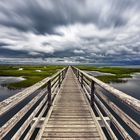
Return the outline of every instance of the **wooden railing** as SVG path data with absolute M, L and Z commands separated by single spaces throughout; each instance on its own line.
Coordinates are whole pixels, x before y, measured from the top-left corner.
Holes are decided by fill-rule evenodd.
M 121 138 L 127 140 L 132 140 L 133 138 L 125 128 L 122 123 L 121 123 L 122 122 L 126 124 L 128 128 L 132 130 L 139 138 L 140 136 L 140 126 L 138 122 L 137 122 L 129 115 L 118 105 L 109 98 L 108 95 L 111 96 L 115 97 L 115 99 L 126 105 L 128 107 L 135 111 L 138 115 L 139 117 L 140 111 L 140 101 L 120 91 L 101 81 L 81 70 L 75 67 L 72 67 L 72 68 L 82 87 L 94 111 L 101 120 L 104 127 L 107 131 L 111 139 L 115 140 L 118 139 L 119 139 L 118 136 L 119 134 Z M 113 125 L 115 129 L 113 130 L 111 126 L 112 125 Z M 109 124 L 108 122 L 108 118 L 110 122 Z M 120 122 L 120 118 L 121 120 L 121 122 Z
M 67 68 L 64 68 L 51 77 L 46 78 L 43 80 L 30 87 L 29 87 L 13 96 L 1 102 L 0 103 L 0 118 L 2 121 L 4 117 L 9 115 L 6 114 L 13 109 L 14 111 L 14 107 L 18 106 L 22 102 L 24 101 L 31 96 L 33 96 L 30 101 L 26 104 L 12 116 L 3 124 L 2 125 L 0 129 L 0 139 L 6 139 L 17 140 L 24 136 L 25 139 L 30 139 L 34 131 L 40 120 L 49 109 L 54 98 L 56 94 L 57 93 L 58 93 L 60 86 L 66 74 Z M 34 122 L 33 123 L 34 118 L 36 118 Z M 16 133 L 13 134 L 13 131 L 14 132 Z M 7 135 L 9 135 L 8 137 L 7 139 Z

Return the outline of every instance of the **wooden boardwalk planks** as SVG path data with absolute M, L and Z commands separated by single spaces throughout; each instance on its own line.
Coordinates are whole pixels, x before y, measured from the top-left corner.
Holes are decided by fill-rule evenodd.
M 43 134 L 41 138 L 43 140 L 65 140 L 75 140 L 73 139 L 81 140 L 85 140 L 83 139 L 90 140 L 97 140 L 102 139 L 101 134 L 101 133 L 98 128 L 99 127 L 92 114 L 91 111 L 90 107 L 85 98 L 85 97 L 81 91 L 77 81 L 76 80 L 75 76 L 70 68 L 69 67 L 68 72 L 65 81 L 61 90 L 54 105 L 52 112 L 48 121 L 45 125 L 45 130 L 44 128 Z

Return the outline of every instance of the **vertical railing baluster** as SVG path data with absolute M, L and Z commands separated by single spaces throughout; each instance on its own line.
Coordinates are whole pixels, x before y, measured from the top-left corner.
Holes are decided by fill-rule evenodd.
M 47 86 L 48 90 L 48 104 L 50 107 L 52 103 L 51 94 L 51 80 L 49 80 L 48 83 L 48 88 Z
M 90 101 L 91 107 L 94 107 L 94 100 L 95 88 L 95 83 L 92 79 L 91 84 L 91 103 Z
M 83 89 L 83 73 L 81 73 L 81 86 Z
M 59 80 L 58 78 L 59 82 L 58 85 L 59 83 L 59 89 L 61 85 L 61 73 L 59 73 Z
M 62 71 L 62 81 L 64 78 L 64 71 Z
M 78 78 L 77 76 L 79 82 L 79 69 L 78 71 Z

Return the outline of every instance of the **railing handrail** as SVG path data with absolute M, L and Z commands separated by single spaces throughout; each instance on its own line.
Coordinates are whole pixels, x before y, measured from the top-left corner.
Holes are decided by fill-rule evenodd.
M 53 100 L 55 96 L 58 92 L 60 88 L 60 86 L 66 74 L 67 68 L 66 66 L 65 68 L 64 68 L 60 70 L 55 74 L 50 77 L 46 78 L 30 87 L 29 87 L 17 94 L 1 102 L 0 103 L 0 118 L 5 113 L 11 110 L 14 106 L 19 105 L 20 102 L 27 98 L 31 95 L 36 91 L 37 91 L 37 94 L 34 95 L 31 100 L 27 103 L 18 111 L 7 121 L 4 123 L 0 129 L 0 139 L 4 138 L 16 125 L 27 113 L 30 109 L 31 113 L 31 114 L 27 116 L 27 118 L 21 126 L 12 137 L 11 139 L 14 140 L 19 139 L 25 131 L 30 124 L 32 123 L 34 117 L 35 119 L 36 115 L 38 118 L 36 122 L 31 127 L 30 136 L 28 133 L 28 137 L 30 137 L 35 129 L 35 127 L 38 123 L 39 122 L 39 118 L 41 118 L 47 109 L 49 109 Z M 38 103 L 37 108 L 36 106 L 33 110 L 33 107 Z M 40 110 L 40 114 L 39 112 Z
M 29 87 L 27 87 L 27 88 L 12 96 L 0 102 L 0 116 L 1 116 L 16 105 L 27 97 L 40 88 L 44 85 L 48 83 L 48 81 L 53 79 L 57 76 L 63 71 L 67 68 L 66 67 L 60 70 L 55 74 L 50 77 L 44 78 L 44 79 Z
M 14 135 L 11 140 L 15 140 L 20 137 L 21 137 L 24 132 L 29 125 L 30 125 L 32 121 L 40 110 L 41 111 L 37 117 L 36 121 L 35 122 L 31 127 L 30 131 L 28 131 L 32 133 L 26 135 L 26 137 L 31 137 L 31 135 L 35 129 L 36 126 L 46 110 L 46 108 L 49 108 L 57 92 L 60 88 L 60 86 L 65 76 L 67 69 L 67 67 L 62 69 L 55 74 L 50 77 L 46 78 L 32 86 L 27 88 L 26 89 L 11 97 L 1 102 L 0 103 L 0 116 L 7 112 L 15 106 L 26 98 L 28 97 L 36 91 L 38 92 L 36 96 L 13 116 L 0 128 L 0 138 L 4 138 L 10 131 L 23 117 L 27 112 L 29 110 L 36 104 L 39 99 L 43 98 L 37 107 L 32 111 L 31 115 L 28 116 L 28 118 L 22 125 Z M 98 91 L 98 93 L 97 93 L 95 84 L 99 86 L 103 89 L 107 91 L 129 107 L 133 109 L 137 112 L 140 113 L 140 101 L 123 92 L 118 90 L 88 74 L 85 72 L 75 67 L 72 67 L 75 74 L 76 74 L 81 86 L 85 92 L 89 99 L 90 97 L 91 106 L 93 105 L 99 116 L 102 120 L 106 127 L 108 132 L 109 132 L 111 137 L 115 139 L 114 136 L 114 132 L 111 130 L 99 108 L 98 105 L 102 108 L 111 121 L 117 129 L 121 136 L 125 139 L 132 140 L 132 139 L 128 132 L 121 126 L 119 122 L 110 111 L 106 107 L 107 104 L 109 108 L 113 109 L 117 115 L 120 114 L 122 121 L 128 125 L 139 137 L 140 135 L 140 125 L 123 111 L 123 110 L 107 97 L 102 91 Z M 42 92 L 39 90 L 43 88 Z
M 140 113 L 140 100 L 137 99 L 129 95 L 128 95 L 125 93 L 117 89 L 116 89 L 113 87 L 99 80 L 93 76 L 91 76 L 85 72 L 75 67 L 74 68 L 76 69 L 85 76 L 89 79 L 93 81 L 98 85 L 107 91 L 112 94 L 116 97 L 121 101 L 123 102 L 136 111 Z
M 127 128 L 122 127 L 122 125 L 118 119 L 116 115 L 118 115 L 118 116 L 122 121 L 124 123 L 136 134 L 139 136 L 140 136 L 140 124 L 136 121 L 129 115 L 119 106 L 106 95 L 109 94 L 115 97 L 119 101 L 123 103 L 129 108 L 133 109 L 135 111 L 139 114 L 140 114 L 140 101 L 137 99 L 128 95 L 125 93 L 116 89 L 105 83 L 97 79 L 93 76 L 91 76 L 83 71 L 75 67 L 72 67 L 75 74 L 77 78 L 81 85 L 81 86 L 85 93 L 87 97 L 90 102 L 91 106 L 93 109 L 93 111 L 96 110 L 96 112 L 101 119 L 104 124 L 107 131 L 109 135 L 112 139 L 117 139 L 115 138 L 114 137 L 114 130 L 110 129 L 110 126 L 109 126 L 104 118 L 104 116 L 106 113 L 107 117 L 111 120 L 110 121 L 124 139 L 130 140 L 134 139 L 132 137 L 126 129 Z M 115 116 L 111 111 L 111 110 L 116 114 Z M 107 93 L 102 92 L 104 91 L 107 91 Z M 102 111 L 104 112 L 105 114 L 103 114 Z M 97 85 L 99 86 L 94 86 Z

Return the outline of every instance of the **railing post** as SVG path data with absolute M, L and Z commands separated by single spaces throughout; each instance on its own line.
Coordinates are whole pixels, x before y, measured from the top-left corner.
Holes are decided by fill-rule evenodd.
M 59 87 L 60 89 L 61 81 L 61 73 L 59 73 Z
M 48 90 L 48 104 L 50 107 L 52 103 L 51 94 L 51 80 L 49 80 L 48 83 L 48 88 L 47 86 Z
M 83 73 L 81 73 L 81 86 L 83 89 Z
M 79 81 L 79 69 L 77 75 L 78 73 L 77 77 Z
M 78 71 L 79 70 L 75 69 L 76 77 L 78 77 Z
M 64 69 L 62 72 L 62 81 L 64 78 Z
M 94 100 L 95 88 L 95 83 L 92 79 L 91 84 L 91 102 L 90 103 L 92 108 L 94 105 Z

